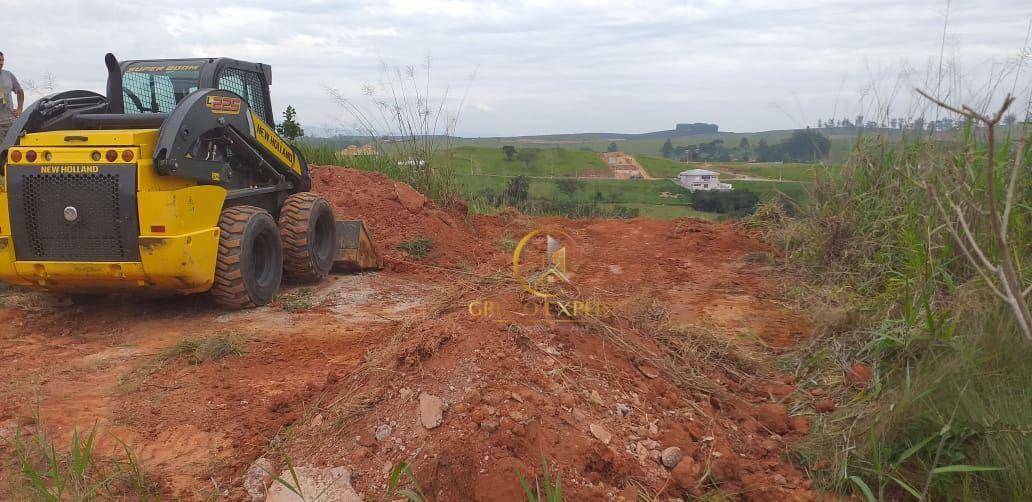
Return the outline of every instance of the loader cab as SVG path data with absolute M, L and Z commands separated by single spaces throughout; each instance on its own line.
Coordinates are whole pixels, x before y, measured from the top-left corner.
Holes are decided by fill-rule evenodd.
M 228 58 L 209 58 L 205 59 L 180 59 L 125 61 L 120 63 L 124 113 L 130 114 L 151 113 L 170 113 L 182 99 L 199 88 L 212 88 L 231 91 L 241 96 L 256 114 L 270 124 L 275 123 L 270 100 L 271 67 L 264 64 L 246 62 Z

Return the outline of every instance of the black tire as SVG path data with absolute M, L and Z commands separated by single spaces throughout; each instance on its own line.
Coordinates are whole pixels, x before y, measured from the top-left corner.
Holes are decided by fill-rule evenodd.
M 316 282 L 326 277 L 332 268 L 337 245 L 335 221 L 332 207 L 325 198 L 310 192 L 303 192 L 289 196 L 281 210 L 279 221 L 280 233 L 284 248 L 284 270 L 288 278 L 295 281 Z
M 251 308 L 268 304 L 278 292 L 283 272 L 283 251 L 279 232 L 274 219 L 266 210 L 251 206 L 237 206 L 223 210 L 219 223 L 221 233 L 214 282 L 211 292 L 216 302 L 223 307 L 233 309 Z

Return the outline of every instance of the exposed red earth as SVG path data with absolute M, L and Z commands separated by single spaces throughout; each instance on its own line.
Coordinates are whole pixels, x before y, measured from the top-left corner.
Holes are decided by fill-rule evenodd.
M 542 458 L 561 476 L 567 500 L 636 500 L 638 490 L 660 500 L 715 491 L 743 500 L 817 500 L 804 471 L 785 454 L 809 429 L 808 417 L 791 413 L 786 403 L 798 392 L 792 377 L 777 370 L 776 357 L 810 334 L 808 320 L 785 298 L 785 277 L 761 257 L 774 251 L 726 224 L 692 220 L 574 220 L 526 217 L 514 212 L 469 218 L 461 207 L 442 208 L 409 187 L 377 174 L 335 167 L 315 167 L 313 188 L 333 202 L 339 219 L 363 218 L 386 261 L 382 272 L 334 276 L 318 285 L 288 285 L 279 301 L 269 307 L 237 312 L 220 311 L 204 296 L 177 298 L 104 297 L 83 302 L 38 293 L 9 293 L 0 310 L 0 443 L 0 499 L 16 496 L 18 469 L 12 462 L 14 436 L 45 427 L 59 448 L 69 446 L 73 428 L 100 430 L 99 455 L 116 455 L 125 441 L 165 498 L 265 500 L 265 488 L 276 485 L 256 464 L 280 473 L 287 458 L 313 476 L 311 483 L 348 471 L 351 489 L 363 499 L 383 501 L 389 470 L 408 461 L 423 493 L 431 500 L 521 500 L 518 472 L 531 481 L 542 474 Z M 528 311 L 531 299 L 512 277 L 513 244 L 535 228 L 563 237 L 576 298 L 607 304 L 612 314 L 563 322 Z M 182 340 L 230 333 L 239 339 L 246 353 L 200 363 L 160 356 Z M 420 260 L 397 249 L 398 244 L 422 237 L 433 240 L 428 256 Z M 267 497 L 285 501 L 279 486 Z M 491 302 L 493 318 L 482 313 L 484 302 Z M 336 489 L 348 486 L 338 475 Z

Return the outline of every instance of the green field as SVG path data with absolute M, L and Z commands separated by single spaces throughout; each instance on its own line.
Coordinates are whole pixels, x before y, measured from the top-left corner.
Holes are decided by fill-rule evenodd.
M 500 146 L 496 148 L 462 146 L 451 150 L 450 163 L 457 172 L 467 174 L 486 174 L 512 176 L 521 175 L 542 177 L 575 176 L 591 171 L 606 169 L 606 165 L 595 153 L 563 148 L 530 147 L 523 145 L 513 145 L 518 149 L 511 161 L 507 159 Z M 525 161 L 519 157 L 529 152 L 534 157 Z
M 808 182 L 813 182 L 819 177 L 837 177 L 842 167 L 833 165 L 792 163 L 775 164 L 771 163 L 712 163 L 713 168 L 720 171 L 776 180 Z

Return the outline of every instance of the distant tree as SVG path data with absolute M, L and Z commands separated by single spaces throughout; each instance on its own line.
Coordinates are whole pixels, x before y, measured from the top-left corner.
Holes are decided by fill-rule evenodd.
M 859 128 L 863 127 L 864 121 L 864 116 L 862 115 L 858 115 L 855 117 L 855 121 L 854 123 L 857 128 Z
M 515 204 L 524 202 L 528 199 L 529 193 L 529 181 L 527 177 L 522 175 L 511 178 L 503 194 L 503 197 L 506 202 L 510 204 Z
M 519 160 L 524 163 L 525 167 L 529 169 L 532 162 L 534 162 L 537 157 L 537 153 L 538 153 L 536 149 L 522 149 L 516 155 Z
M 924 131 L 925 127 L 925 121 L 924 117 L 919 117 L 913 121 L 912 126 L 915 131 Z
M 576 179 L 564 177 L 556 180 L 556 182 L 558 189 L 569 197 L 570 197 L 579 189 L 580 185 Z
M 669 137 L 662 145 L 660 151 L 662 156 L 666 158 L 671 158 L 674 154 L 675 150 Z
M 501 148 L 506 157 L 506 160 L 511 161 L 516 152 L 516 148 L 511 145 L 506 145 Z
M 612 142 L 608 145 L 607 150 L 609 152 L 615 152 L 619 151 L 619 146 L 614 142 Z
M 817 126 L 817 128 L 822 128 L 824 127 L 822 119 L 818 119 Z
M 594 197 L 594 199 L 595 203 L 599 203 L 603 201 L 604 197 L 601 191 L 596 191 Z
M 747 153 L 750 149 L 750 143 L 747 137 L 742 137 L 739 143 L 739 148 L 746 151 Z
M 878 124 L 874 121 L 867 121 L 865 124 L 865 128 L 872 129 L 874 129 L 878 128 Z
M 1009 113 L 1004 116 L 1003 121 L 1006 126 L 1013 126 L 1017 121 L 1017 117 L 1014 113 Z
M 295 119 L 296 115 L 296 111 L 293 107 L 288 105 L 283 114 L 284 119 L 276 128 L 277 133 L 284 138 L 292 142 L 304 136 L 304 131 L 300 125 Z
M 897 126 L 897 120 L 899 119 L 893 118 L 892 118 L 889 123 L 889 124 L 894 130 Z
M 811 162 L 826 157 L 830 147 L 830 142 L 828 138 L 822 134 L 812 129 L 807 128 L 803 130 L 796 130 L 789 138 L 782 140 L 779 146 L 786 160 L 804 162 Z
M 771 148 L 765 138 L 761 138 L 758 143 L 755 149 L 756 159 L 761 162 L 768 162 L 773 160 Z

